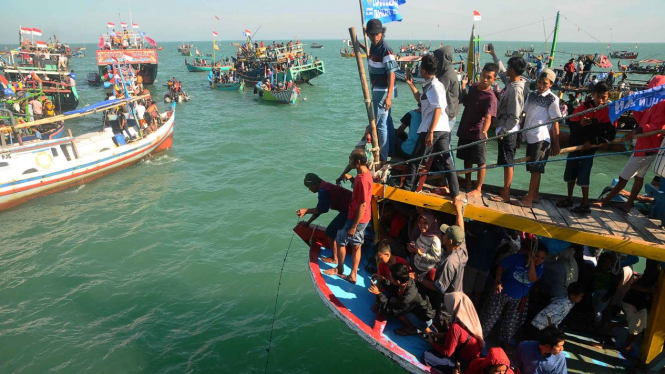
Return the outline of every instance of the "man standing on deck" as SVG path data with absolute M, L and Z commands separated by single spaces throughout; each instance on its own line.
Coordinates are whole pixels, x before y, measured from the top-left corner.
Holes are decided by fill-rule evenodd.
M 356 283 L 357 273 L 361 257 L 361 252 L 360 250 L 364 240 L 364 231 L 371 219 L 371 202 L 373 182 L 373 177 L 370 171 L 367 167 L 367 157 L 364 150 L 355 148 L 349 156 L 349 166 L 357 171 L 345 226 L 337 232 L 336 240 L 337 248 L 337 267 L 326 270 L 324 273 L 330 275 L 336 275 L 354 284 Z M 352 267 L 351 272 L 348 276 L 343 274 L 347 246 L 350 247 L 352 255 Z M 350 180 L 352 176 L 345 174 L 343 180 Z
M 345 188 L 323 181 L 317 174 L 309 173 L 305 175 L 304 184 L 312 193 L 318 193 L 318 203 L 315 208 L 303 209 L 298 209 L 296 213 L 298 217 L 302 217 L 307 214 L 311 214 L 311 218 L 307 221 L 301 221 L 307 227 L 317 218 L 331 209 L 339 212 L 326 228 L 325 233 L 328 239 L 329 247 L 333 254 L 333 257 L 323 257 L 322 261 L 328 263 L 337 263 L 337 247 L 335 241 L 335 237 L 338 231 L 344 227 L 348 214 L 349 204 L 353 194 Z
M 380 160 L 382 164 L 385 164 L 390 154 L 394 153 L 395 141 L 395 131 L 391 114 L 392 98 L 397 96 L 397 92 L 395 89 L 395 73 L 399 68 L 396 60 L 395 55 L 389 45 L 385 42 L 384 35 L 386 30 L 379 19 L 372 19 L 367 22 L 366 33 L 371 41 L 371 45 L 368 55 L 368 68 L 370 76 L 372 91 L 372 103 L 375 117 L 378 140 L 378 144 L 380 148 Z M 367 47 L 359 43 L 359 47 L 367 53 Z

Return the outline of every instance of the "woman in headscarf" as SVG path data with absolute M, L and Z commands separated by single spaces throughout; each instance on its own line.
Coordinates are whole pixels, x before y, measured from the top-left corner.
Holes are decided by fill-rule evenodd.
M 407 244 L 407 248 L 411 254 L 411 259 L 410 263 L 417 276 L 418 281 L 422 281 L 430 271 L 434 270 L 441 257 L 441 232 L 432 212 L 425 209 L 418 218 L 417 222 L 420 233 L 420 235 L 416 241 Z
M 444 306 L 451 315 L 452 324 L 446 334 L 433 333 L 428 335 L 428 341 L 434 348 L 424 352 L 420 361 L 445 373 L 452 372 L 459 361 L 462 371 L 466 370 L 470 362 L 479 357 L 484 344 L 482 328 L 476 311 L 471 300 L 463 292 L 452 292 L 444 295 Z M 443 338 L 442 342 L 435 339 Z

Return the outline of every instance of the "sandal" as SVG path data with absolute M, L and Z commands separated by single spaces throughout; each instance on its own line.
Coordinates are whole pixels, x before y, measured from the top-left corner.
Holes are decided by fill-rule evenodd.
M 568 207 L 572 207 L 573 205 L 573 200 L 569 198 L 565 198 L 565 199 L 560 201 L 555 204 L 558 207 L 566 208 Z
M 569 210 L 571 213 L 582 214 L 586 214 L 591 213 L 591 211 L 589 205 L 583 205 L 581 204 Z

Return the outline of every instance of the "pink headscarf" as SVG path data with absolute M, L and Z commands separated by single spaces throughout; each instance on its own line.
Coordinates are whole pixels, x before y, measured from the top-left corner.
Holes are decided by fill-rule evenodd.
M 451 314 L 453 323 L 456 321 L 463 325 L 480 343 L 484 347 L 485 343 L 483 337 L 482 328 L 476 311 L 471 300 L 462 292 L 453 292 L 444 294 L 444 304 L 447 311 Z
M 418 217 L 418 221 L 421 218 L 425 218 L 428 224 L 428 231 L 424 232 L 421 232 L 421 236 L 430 237 L 438 236 L 440 239 L 442 235 L 440 229 L 440 225 L 437 223 L 433 213 L 428 210 L 424 210 L 422 214 Z

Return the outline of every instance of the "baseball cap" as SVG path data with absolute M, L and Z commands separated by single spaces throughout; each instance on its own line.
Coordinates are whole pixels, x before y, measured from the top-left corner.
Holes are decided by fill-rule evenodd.
M 554 71 L 548 68 L 544 69 L 543 69 L 539 77 L 540 78 L 544 76 L 550 80 L 553 84 L 556 80 L 556 75 Z
M 453 241 L 455 245 L 460 245 L 464 242 L 465 234 L 463 230 L 459 226 L 455 225 L 450 225 L 442 224 L 440 227 L 441 232 L 447 235 Z
M 322 181 L 322 179 L 317 175 L 313 173 L 307 173 L 304 180 L 304 185 L 307 186 L 319 186 Z

